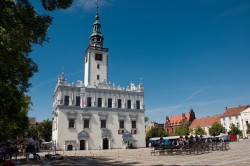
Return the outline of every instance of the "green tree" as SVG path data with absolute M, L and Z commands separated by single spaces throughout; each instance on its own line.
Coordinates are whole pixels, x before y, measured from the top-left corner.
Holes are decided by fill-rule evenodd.
M 178 136 L 189 135 L 190 132 L 189 127 L 190 126 L 189 122 L 183 122 L 181 125 L 176 128 L 174 135 Z
M 209 128 L 209 134 L 213 136 L 216 136 L 220 134 L 221 133 L 225 133 L 226 130 L 223 126 L 223 125 L 216 122 L 211 126 L 213 127 Z
M 205 135 L 206 133 L 204 129 L 200 126 L 197 126 L 194 130 L 194 134 L 197 135 Z
M 38 69 L 38 68 L 34 61 L 28 56 L 32 49 L 33 44 L 37 44 L 41 45 L 48 40 L 47 33 L 48 28 L 52 21 L 51 17 L 47 15 L 39 15 L 30 3 L 29 0 L 1 0 L 0 3 L 0 52 L 0 99 L 1 97 L 0 104 L 0 141 L 12 139 L 24 134 L 24 130 L 28 129 L 28 119 L 27 115 L 31 102 L 30 98 L 26 94 L 30 85 L 29 80 Z M 72 0 L 41 0 L 46 10 L 51 10 L 68 7 L 72 4 Z
M 161 137 L 163 137 L 167 136 L 167 135 L 164 129 L 157 127 L 153 127 L 153 128 L 149 130 L 146 134 L 146 138 Z
M 250 134 L 250 124 L 247 124 L 247 129 L 246 130 L 247 134 Z
M 52 135 L 52 121 L 48 119 L 46 120 L 45 120 L 39 124 L 39 126 L 38 130 L 40 138 L 41 138 L 47 142 L 51 141 Z
M 227 133 L 234 135 L 242 135 L 242 133 L 240 129 L 236 126 L 233 124 L 231 124 L 230 127 L 230 131 Z

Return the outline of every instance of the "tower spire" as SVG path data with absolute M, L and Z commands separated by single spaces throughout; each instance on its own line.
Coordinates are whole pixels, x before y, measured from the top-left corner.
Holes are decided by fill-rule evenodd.
M 97 10 L 96 13 L 98 13 L 98 7 L 99 9 L 98 2 L 97 0 L 96 2 L 96 6 Z
M 93 31 L 90 37 L 90 45 L 94 47 L 97 47 L 102 48 L 103 46 L 103 41 L 104 39 L 101 33 L 101 25 L 99 21 L 99 11 L 98 0 L 96 3 L 97 8 L 96 11 L 95 21 L 93 25 Z

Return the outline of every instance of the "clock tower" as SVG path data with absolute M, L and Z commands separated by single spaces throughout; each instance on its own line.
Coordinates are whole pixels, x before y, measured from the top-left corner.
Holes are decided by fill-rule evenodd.
M 89 87 L 88 86 L 92 87 L 96 86 L 99 82 L 108 82 L 108 48 L 103 48 L 103 44 L 104 38 L 101 33 L 101 25 L 99 21 L 99 18 L 98 7 L 95 18 L 95 21 L 93 25 L 93 31 L 91 35 L 90 36 L 90 43 L 86 51 L 85 52 L 85 70 L 84 83 L 85 87 Z

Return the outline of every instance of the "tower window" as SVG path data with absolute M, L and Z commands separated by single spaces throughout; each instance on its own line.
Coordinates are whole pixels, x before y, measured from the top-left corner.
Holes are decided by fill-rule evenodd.
M 89 128 L 89 119 L 84 119 L 84 128 Z
M 69 104 L 69 96 L 64 96 L 64 105 L 68 106 Z
M 119 123 L 119 127 L 120 129 L 124 129 L 124 120 L 120 120 Z
M 131 100 L 127 100 L 127 108 L 130 109 L 131 109 Z
M 100 65 L 98 63 L 97 65 L 97 69 L 100 69 Z
M 98 76 L 97 74 L 97 80 L 101 79 L 100 78 L 99 74 Z
M 98 107 L 102 107 L 102 98 L 98 98 Z
M 106 128 L 106 120 L 101 120 L 101 128 Z
M 121 99 L 119 99 L 117 100 L 118 104 L 118 108 L 121 108 Z
M 68 128 L 74 128 L 75 126 L 75 119 L 69 119 Z
M 102 54 L 100 54 L 96 53 L 95 56 L 95 60 L 100 61 L 102 61 L 102 57 L 103 59 Z
M 90 107 L 91 107 L 91 102 L 92 104 L 91 97 L 87 97 L 87 106 Z
M 109 98 L 108 101 L 108 108 L 112 108 L 112 98 Z
M 80 96 L 76 96 L 76 106 L 80 106 L 80 98 L 81 100 Z
M 132 129 L 136 129 L 136 121 L 132 121 Z
M 140 109 L 140 100 L 136 100 L 136 109 Z

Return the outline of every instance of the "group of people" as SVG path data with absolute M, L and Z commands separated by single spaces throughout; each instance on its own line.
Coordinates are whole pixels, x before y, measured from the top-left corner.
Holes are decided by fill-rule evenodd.
M 17 146 L 18 145 L 14 145 L 9 143 L 5 143 L 1 145 L 2 160 L 5 162 L 8 157 L 10 161 L 11 160 L 12 160 L 13 155 L 15 157 L 17 157 L 17 156 L 19 152 Z
M 38 150 L 38 148 L 37 144 L 32 144 L 30 143 L 26 146 L 25 151 L 26 157 L 26 161 L 30 161 L 30 154 L 34 155 L 33 156 L 33 160 L 35 161 L 40 160 L 40 156 L 37 154 Z
M 158 140 L 149 142 L 149 147 L 159 147 L 167 145 L 172 146 L 177 146 L 181 145 L 192 144 L 198 142 L 221 142 L 223 141 L 224 143 L 224 139 L 216 138 L 218 137 L 209 138 L 205 138 L 201 135 L 202 136 L 194 136 L 190 135 L 192 136 L 184 136 L 186 137 L 180 136 L 181 137 L 177 139 L 173 139 L 167 140 L 169 139 L 163 140 L 165 139 L 161 138 Z
M 2 143 L 4 144 L 0 145 L 2 158 L 0 159 L 5 163 L 8 158 L 10 162 L 14 156 L 16 160 L 17 158 L 17 156 L 21 153 L 25 155 L 26 159 L 26 161 L 31 161 L 30 154 L 33 154 L 33 156 L 32 160 L 35 161 L 40 160 L 40 156 L 36 153 L 40 150 L 39 149 L 37 144 L 30 144 L 32 143 L 24 144 L 15 144 L 7 142 L 8 143 Z

